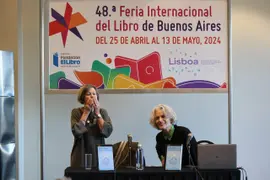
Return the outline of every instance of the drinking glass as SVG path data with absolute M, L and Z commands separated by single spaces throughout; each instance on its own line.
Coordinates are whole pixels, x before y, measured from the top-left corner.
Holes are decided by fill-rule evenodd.
M 85 160 L 84 158 L 85 162 L 85 169 L 87 170 L 91 170 L 92 166 L 92 154 L 85 154 Z

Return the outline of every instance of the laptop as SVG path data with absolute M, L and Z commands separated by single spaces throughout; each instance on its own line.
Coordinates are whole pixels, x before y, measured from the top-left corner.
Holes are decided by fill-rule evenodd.
M 199 144 L 198 147 L 198 168 L 201 169 L 235 169 L 237 166 L 237 159 L 236 144 L 203 144 Z

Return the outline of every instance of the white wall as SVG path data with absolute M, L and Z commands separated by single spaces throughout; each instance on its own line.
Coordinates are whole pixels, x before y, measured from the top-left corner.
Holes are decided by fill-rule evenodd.
M 41 155 L 40 154 L 40 96 L 40 53 L 41 49 L 40 42 L 40 14 L 39 10 L 40 6 L 40 1 L 36 0 L 18 0 L 21 4 L 21 11 L 19 15 L 21 21 L 21 25 L 19 31 L 21 30 L 21 41 L 19 41 L 19 51 L 21 51 L 19 54 L 18 64 L 22 63 L 22 74 L 18 74 L 19 78 L 23 75 L 21 86 L 23 87 L 22 93 L 23 99 L 23 106 L 20 108 L 23 109 L 23 135 L 24 139 L 23 143 L 24 147 L 23 151 L 24 165 L 24 176 L 23 180 L 37 180 L 41 179 L 40 160 Z M 21 127 L 21 124 L 18 125 Z
M 270 120 L 269 122 L 270 113 L 269 109 L 270 105 L 270 85 L 269 81 L 270 73 L 270 56 L 269 52 L 270 48 L 270 38 L 269 34 L 270 30 L 270 2 L 261 0 L 257 1 L 233 0 L 233 27 L 232 32 L 233 36 L 232 41 L 233 42 L 232 57 L 233 89 L 233 128 L 232 141 L 238 145 L 238 165 L 245 167 L 248 171 L 249 176 L 251 180 L 265 180 L 269 179 L 270 173 L 269 169 L 270 165 L 270 157 L 269 153 L 270 143 L 268 139 L 270 135 L 269 126 L 270 128 Z
M 15 90 L 16 136 L 16 150 L 19 155 L 16 160 L 19 164 L 17 180 L 39 180 L 40 178 L 40 132 L 40 90 L 39 86 L 40 62 L 39 21 L 39 6 L 40 4 L 38 0 L 0 0 L 0 49 L 14 52 L 15 68 Z

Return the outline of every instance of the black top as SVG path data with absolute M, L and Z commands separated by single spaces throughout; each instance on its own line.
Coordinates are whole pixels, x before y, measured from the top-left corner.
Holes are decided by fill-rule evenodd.
M 187 144 L 188 134 L 191 133 L 189 129 L 185 127 L 181 126 L 174 125 L 175 130 L 174 131 L 172 138 L 169 140 L 164 138 L 163 132 L 158 133 L 156 137 L 156 150 L 159 157 L 161 159 L 162 155 L 164 157 L 166 157 L 166 149 L 167 145 L 183 145 L 182 165 L 182 166 L 189 165 L 189 159 L 189 155 L 188 150 L 186 144 Z M 194 164 L 195 165 L 197 165 L 197 142 L 195 138 L 196 137 L 193 137 L 190 143 L 190 150 L 191 156 L 194 162 Z M 193 165 L 193 164 L 190 164 L 191 165 Z

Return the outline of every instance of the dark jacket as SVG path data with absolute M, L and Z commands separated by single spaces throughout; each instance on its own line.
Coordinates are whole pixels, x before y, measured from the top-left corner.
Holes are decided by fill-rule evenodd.
M 85 125 L 80 121 L 81 115 L 82 117 L 83 112 L 81 108 L 75 108 L 72 110 L 71 117 L 71 128 L 74 138 L 74 142 L 71 154 L 71 167 L 82 167 L 84 164 L 84 154 L 88 153 L 92 154 L 92 166 L 95 167 L 97 166 L 97 150 L 96 145 L 101 144 L 105 144 L 105 138 L 109 137 L 111 134 L 113 130 L 113 128 L 111 120 L 106 110 L 101 108 L 100 113 L 104 121 L 104 125 L 102 130 L 100 130 L 97 123 L 98 119 L 94 114 L 94 112 L 91 112 L 88 117 Z
M 165 139 L 163 133 L 163 132 L 158 133 L 156 137 L 156 150 L 159 157 L 161 160 L 161 156 L 166 157 L 166 148 L 168 144 L 175 145 L 183 145 L 182 164 L 182 166 L 189 165 L 189 155 L 188 150 L 186 145 L 188 137 L 188 134 L 191 133 L 189 129 L 185 127 L 181 126 L 174 125 L 175 129 L 172 137 L 171 140 Z M 191 155 L 195 165 L 197 165 L 197 142 L 195 138 L 196 137 L 193 137 L 190 143 L 190 149 Z

